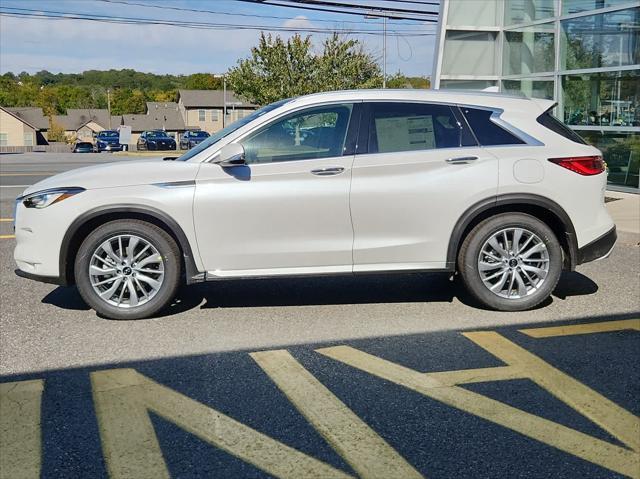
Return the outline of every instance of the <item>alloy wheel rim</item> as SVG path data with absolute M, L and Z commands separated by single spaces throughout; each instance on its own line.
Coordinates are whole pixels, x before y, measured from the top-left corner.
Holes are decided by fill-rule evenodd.
M 102 242 L 93 253 L 89 265 L 89 278 L 93 289 L 102 300 L 113 306 L 120 308 L 130 308 L 140 306 L 151 300 L 161 288 L 164 280 L 164 261 L 157 248 L 147 240 L 139 236 L 129 234 L 112 236 Z
M 543 240 L 532 232 L 524 228 L 514 227 L 503 229 L 491 235 L 484 243 L 480 251 L 477 263 L 479 273 L 485 287 L 498 296 L 507 299 L 520 299 L 535 293 L 541 287 L 549 273 L 549 255 L 547 247 Z

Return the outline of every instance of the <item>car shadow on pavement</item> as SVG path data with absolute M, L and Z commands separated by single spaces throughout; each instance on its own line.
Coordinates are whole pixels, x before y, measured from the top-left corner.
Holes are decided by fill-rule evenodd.
M 218 308 L 310 306 L 352 304 L 451 302 L 456 298 L 465 305 L 475 308 L 486 309 L 468 293 L 459 278 L 450 281 L 449 274 L 441 273 L 399 274 L 327 276 L 304 278 L 283 278 L 224 280 L 181 287 L 172 304 L 155 317 L 170 316 L 199 307 L 203 309 Z M 593 294 L 598 290 L 597 284 L 579 272 L 564 272 L 553 294 L 555 298 L 563 300 L 569 297 Z M 42 303 L 49 304 L 64 309 L 85 311 L 90 309 L 83 301 L 75 287 L 58 287 L 42 299 Z M 551 303 L 554 299 L 550 298 L 537 307 L 543 307 Z

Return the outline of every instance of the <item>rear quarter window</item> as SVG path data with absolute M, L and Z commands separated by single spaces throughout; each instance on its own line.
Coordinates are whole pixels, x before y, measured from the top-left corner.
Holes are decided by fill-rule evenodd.
M 477 139 L 480 144 L 484 146 L 507 145 L 513 145 L 524 144 L 524 141 L 506 130 L 491 120 L 491 116 L 494 112 L 489 110 L 461 107 L 462 111 Z
M 537 122 L 555 133 L 562 136 L 567 139 L 576 143 L 583 144 L 587 144 L 580 136 L 551 114 L 549 109 L 537 118 Z

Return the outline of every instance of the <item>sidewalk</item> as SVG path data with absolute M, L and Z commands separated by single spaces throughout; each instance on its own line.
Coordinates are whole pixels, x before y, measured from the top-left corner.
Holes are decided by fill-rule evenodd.
M 624 193 L 616 192 L 607 190 L 605 194 L 606 198 L 614 198 L 617 200 L 606 203 L 607 208 L 613 219 L 616 225 L 618 233 L 622 233 L 622 235 L 632 243 L 637 244 L 640 236 L 640 195 L 636 194 Z

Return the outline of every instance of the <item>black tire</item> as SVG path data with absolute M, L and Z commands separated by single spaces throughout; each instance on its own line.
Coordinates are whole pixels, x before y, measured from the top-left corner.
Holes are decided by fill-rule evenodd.
M 489 218 L 481 222 L 473 228 L 465 238 L 458 254 L 458 268 L 463 281 L 469 292 L 484 305 L 491 309 L 501 311 L 521 311 L 533 308 L 547 299 L 555 288 L 561 275 L 563 263 L 563 255 L 561 245 L 553 232 L 545 223 L 530 215 L 522 213 L 504 213 Z M 546 276 L 538 289 L 525 296 L 518 298 L 510 298 L 502 297 L 490 290 L 484 283 L 479 270 L 478 263 L 482 247 L 493 235 L 507 228 L 513 227 L 526 229 L 537 236 L 546 246 L 549 268 Z
M 124 320 L 143 319 L 154 315 L 167 306 L 175 296 L 179 285 L 181 274 L 180 250 L 172 237 L 161 228 L 153 224 L 139 220 L 128 219 L 111 221 L 97 228 L 85 238 L 80 247 L 74 265 L 75 280 L 80 294 L 85 302 L 99 314 L 110 319 Z M 103 300 L 93 288 L 89 274 L 90 261 L 97 248 L 108 239 L 121 234 L 136 235 L 151 244 L 160 254 L 164 268 L 164 277 L 161 285 L 153 297 L 143 304 L 126 308 L 115 306 Z

